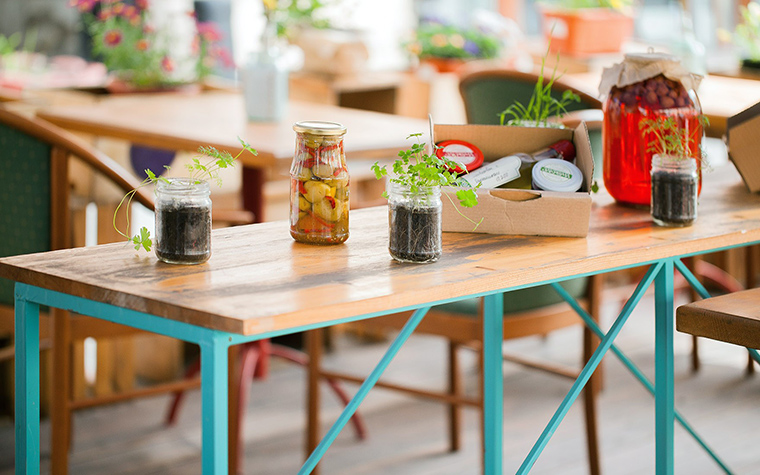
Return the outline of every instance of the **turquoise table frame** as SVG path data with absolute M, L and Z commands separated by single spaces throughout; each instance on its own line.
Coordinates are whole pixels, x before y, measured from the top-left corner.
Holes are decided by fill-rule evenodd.
M 39 309 L 41 305 L 64 309 L 198 344 L 201 352 L 202 434 L 202 469 L 204 474 L 226 474 L 228 470 L 228 347 L 249 341 L 382 315 L 369 314 L 318 325 L 300 327 L 247 337 L 237 334 L 209 329 L 17 282 L 15 291 L 16 359 L 16 474 L 34 474 L 40 471 L 39 424 L 40 377 L 39 370 Z M 679 256 L 636 265 L 650 265 L 649 269 L 607 333 L 603 332 L 583 309 L 557 283 L 567 278 L 517 287 L 521 288 L 550 283 L 560 295 L 573 306 L 584 321 L 600 337 L 601 342 L 519 469 L 518 474 L 528 473 L 606 352 L 610 349 L 654 396 L 656 421 L 656 473 L 662 475 L 674 474 L 674 424 L 680 422 L 726 473 L 732 473 L 674 408 L 674 270 L 680 271 L 702 296 L 708 296 L 707 291 L 683 264 Z M 502 473 L 502 445 L 503 431 L 502 314 L 504 293 L 518 288 L 510 288 L 477 296 L 484 296 L 484 474 L 495 475 Z M 653 385 L 613 343 L 635 306 L 652 283 L 655 287 L 655 349 L 656 371 Z M 431 302 L 417 309 L 316 449 L 302 466 L 299 475 L 311 472 L 431 306 L 451 301 Z M 757 352 L 750 353 L 760 363 Z

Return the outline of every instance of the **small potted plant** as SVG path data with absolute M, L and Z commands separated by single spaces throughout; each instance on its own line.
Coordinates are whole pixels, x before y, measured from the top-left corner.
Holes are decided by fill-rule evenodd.
M 753 70 L 760 70 L 760 4 L 751 0 L 746 6 L 739 5 L 739 9 L 741 14 L 741 21 L 736 27 L 733 35 L 722 30 L 719 33 L 731 40 L 739 47 L 740 51 L 742 68 Z
M 573 56 L 581 56 L 593 54 L 619 52 L 624 41 L 632 35 L 634 25 L 630 0 L 544 0 L 540 5 L 545 36 L 552 41 L 552 51 Z
M 527 106 L 517 101 L 500 113 L 500 125 L 506 125 L 544 127 L 563 127 L 560 122 L 548 120 L 550 117 L 559 118 L 567 113 L 567 106 L 574 102 L 580 102 L 580 97 L 571 90 L 565 90 L 559 99 L 552 95 L 552 86 L 558 78 L 556 63 L 552 71 L 551 77 L 545 82 L 544 72 L 546 60 L 545 55 L 541 63 L 537 81 Z
M 207 261 L 211 254 L 211 206 L 209 181 L 214 180 L 220 186 L 219 170 L 233 166 L 236 159 L 246 150 L 255 155 L 258 153 L 243 140 L 239 139 L 243 148 L 234 158 L 229 152 L 220 151 L 213 147 L 200 147 L 198 153 L 210 159 L 202 163 L 201 157 L 194 158 L 187 166 L 189 177 L 171 178 L 157 175 L 149 169 L 145 170 L 147 177 L 139 186 L 126 194 L 114 212 L 113 223 L 114 229 L 134 245 L 136 250 L 143 249 L 149 252 L 154 244 L 147 227 L 142 227 L 135 236 L 128 235 L 129 221 L 129 209 L 133 197 L 139 188 L 152 184 L 156 184 L 155 223 L 155 252 L 160 261 L 175 264 L 197 264 Z M 126 223 L 127 231 L 122 231 L 117 225 L 117 215 L 123 205 L 127 208 Z
M 655 223 L 661 226 L 682 227 L 691 225 L 697 219 L 697 206 L 701 183 L 701 168 L 707 163 L 699 140 L 708 121 L 705 116 L 700 115 L 697 122 L 683 120 L 677 116 L 658 116 L 643 119 L 638 126 L 645 136 L 649 136 L 648 151 L 653 153 L 651 173 L 651 214 Z M 689 128 L 690 123 L 698 126 Z
M 389 252 L 394 259 L 401 262 L 424 263 L 437 261 L 442 253 L 442 224 L 441 186 L 457 187 L 456 195 L 461 206 L 472 207 L 478 203 L 476 188 L 465 186 L 457 179 L 457 173 L 452 171 L 461 167 L 455 162 L 426 152 L 426 144 L 418 140 L 410 148 L 399 152 L 399 157 L 392 165 L 393 175 L 388 178 L 387 189 L 382 195 L 388 200 L 389 210 Z M 380 166 L 376 161 L 372 168 L 378 180 L 388 176 L 387 166 Z M 465 217 L 477 227 L 480 223 Z M 408 138 L 421 136 L 421 134 L 412 134 Z
M 87 34 L 92 38 L 92 53 L 104 63 L 111 76 L 106 88 L 111 92 L 147 92 L 174 89 L 203 81 L 212 71 L 217 62 L 227 67 L 233 67 L 229 52 L 220 46 L 221 34 L 213 23 L 196 21 L 192 43 L 185 48 L 191 52 L 185 55 L 176 55 L 178 40 L 165 30 L 156 29 L 149 12 L 148 0 L 137 0 L 130 2 L 115 0 L 71 0 L 70 4 L 80 12 Z
M 492 59 L 498 57 L 502 48 L 502 42 L 496 34 L 480 28 L 465 28 L 435 20 L 428 19 L 422 21 L 415 31 L 412 39 L 404 44 L 406 50 L 422 63 L 430 64 L 439 72 L 455 72 L 464 62 L 477 59 Z

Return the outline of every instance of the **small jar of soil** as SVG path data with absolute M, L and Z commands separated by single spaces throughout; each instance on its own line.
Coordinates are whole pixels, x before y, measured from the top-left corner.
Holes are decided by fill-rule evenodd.
M 652 159 L 651 180 L 651 214 L 655 223 L 661 226 L 678 227 L 690 226 L 697 219 L 697 207 L 699 180 L 696 160 L 692 158 L 675 157 L 666 155 L 655 154 Z
M 442 206 L 440 194 L 440 187 L 436 186 L 423 188 L 413 192 L 410 188 L 393 182 L 388 182 L 389 230 L 389 252 L 394 259 L 402 262 L 425 263 L 437 261 L 442 254 Z
M 173 264 L 198 264 L 207 261 L 211 254 L 211 212 L 210 187 L 208 182 L 184 178 L 170 178 L 168 183 L 161 180 L 157 182 L 155 210 L 155 253 L 161 261 Z

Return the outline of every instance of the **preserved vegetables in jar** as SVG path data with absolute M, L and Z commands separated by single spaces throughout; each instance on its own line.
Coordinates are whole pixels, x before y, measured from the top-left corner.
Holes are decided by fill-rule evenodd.
M 343 140 L 347 129 L 342 125 L 334 122 L 304 121 L 295 124 L 296 140 L 295 154 L 290 171 L 291 178 L 290 195 L 290 234 L 298 242 L 318 244 L 336 244 L 344 242 L 349 237 L 349 174 L 346 166 Z
M 674 117 L 679 128 L 683 128 L 694 139 L 690 144 L 693 156 L 700 156 L 701 138 L 703 134 L 700 118 L 701 110 L 695 90 L 701 77 L 690 73 L 681 67 L 676 58 L 669 55 L 649 53 L 626 55 L 624 63 L 604 71 L 605 75 L 614 77 L 613 81 L 603 78 L 600 92 L 609 87 L 604 106 L 603 139 L 603 175 L 605 188 L 617 202 L 632 205 L 649 206 L 651 198 L 650 176 L 653 151 L 649 144 L 656 140 L 654 132 L 643 133 L 640 127 L 642 120 L 660 117 Z M 701 191 L 701 176 L 699 186 Z

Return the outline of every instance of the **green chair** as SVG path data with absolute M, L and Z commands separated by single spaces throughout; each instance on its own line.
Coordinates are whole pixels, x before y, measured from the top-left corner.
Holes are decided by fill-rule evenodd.
M 108 157 L 92 148 L 85 142 L 41 120 L 23 116 L 0 106 L 0 175 L 4 180 L 4 186 L 0 190 L 0 202 L 4 205 L 0 225 L 4 237 L 0 242 L 0 256 L 5 256 L 69 248 L 75 245 L 75 235 L 83 235 L 74 218 L 71 190 L 70 171 L 74 158 L 124 192 L 134 189 L 139 183 L 130 173 Z M 59 309 L 49 309 L 42 318 L 41 335 L 49 337 L 51 341 L 41 347 L 52 347 L 52 389 L 50 393 L 50 406 L 52 433 L 51 463 L 65 472 L 70 442 L 72 411 L 81 408 L 147 394 L 140 391 L 83 400 L 74 400 L 72 396 L 73 360 L 73 344 L 88 337 L 114 337 L 134 334 L 135 330 L 105 321 L 74 315 Z M 0 332 L 12 338 L 14 297 L 13 282 L 0 278 Z M 153 205 L 152 197 L 141 190 L 135 197 L 136 201 L 151 209 Z M 2 354 L 9 359 L 14 355 L 7 347 Z M 160 388 L 151 388 L 151 393 L 157 392 Z
M 500 121 L 500 113 L 517 101 L 525 105 L 528 104 L 538 79 L 537 74 L 505 69 L 478 69 L 473 66 L 473 71 L 462 76 L 459 85 L 459 90 L 464 103 L 467 120 L 469 124 L 489 124 L 498 125 Z M 552 96 L 559 100 L 566 89 L 580 96 L 580 102 L 574 102 L 567 106 L 568 115 L 560 119 L 566 126 L 575 127 L 581 119 L 587 124 L 594 162 L 594 179 L 601 181 L 602 173 L 602 101 L 561 82 L 561 77 L 552 85 Z

